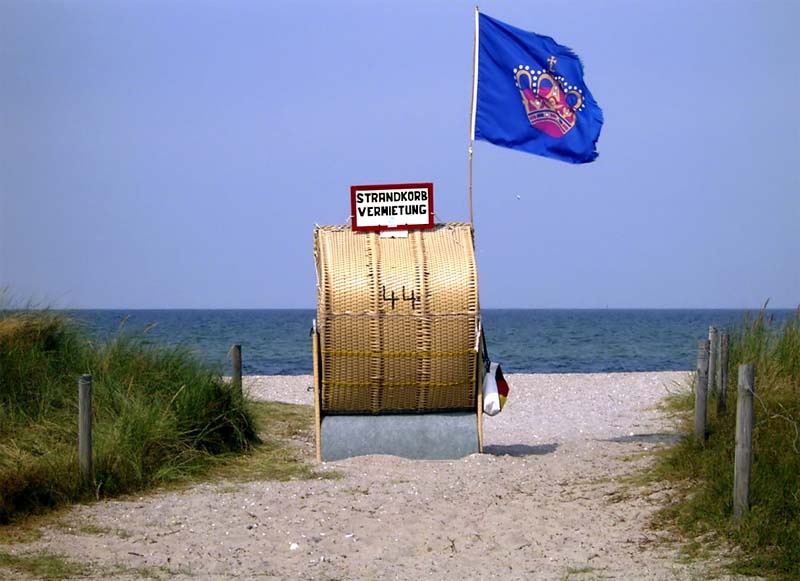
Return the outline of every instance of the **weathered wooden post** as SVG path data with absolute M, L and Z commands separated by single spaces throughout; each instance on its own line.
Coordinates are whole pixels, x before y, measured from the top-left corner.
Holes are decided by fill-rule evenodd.
M 240 393 L 242 392 L 242 355 L 241 344 L 233 344 L 230 350 L 230 354 L 232 361 L 232 384 L 239 389 Z
M 78 437 L 79 459 L 79 464 L 81 475 L 85 482 L 91 483 L 94 479 L 92 457 L 92 375 L 85 374 L 80 376 L 78 384 L 79 394 L 79 432 Z
M 708 390 L 707 394 L 709 398 L 712 393 L 717 393 L 716 375 L 718 351 L 718 332 L 716 326 L 709 326 L 709 339 L 710 349 L 709 351 Z
M 727 394 L 728 366 L 729 340 L 729 335 L 723 332 L 720 337 L 719 366 L 719 382 L 717 392 L 717 415 L 722 416 L 726 414 L 727 410 L 726 398 Z
M 754 387 L 754 366 L 750 364 L 741 364 L 738 369 L 738 391 L 736 424 L 734 486 L 733 497 L 735 518 L 739 520 L 749 509 L 749 494 L 752 454 L 753 403 Z
M 695 437 L 701 441 L 705 441 L 706 425 L 707 395 L 708 382 L 709 352 L 709 340 L 698 340 L 698 347 L 697 370 L 696 383 L 695 406 Z

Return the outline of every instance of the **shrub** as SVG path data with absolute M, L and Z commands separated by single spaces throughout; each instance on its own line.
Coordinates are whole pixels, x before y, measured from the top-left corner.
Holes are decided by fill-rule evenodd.
M 96 345 L 84 338 L 79 327 L 70 319 L 45 311 L 2 313 L 0 326 L 0 523 L 9 521 L 16 513 L 34 511 L 89 497 L 120 494 L 185 477 L 207 467 L 211 455 L 245 451 L 258 440 L 252 414 L 244 398 L 211 367 L 194 359 L 186 349 L 146 345 L 142 338 L 119 334 L 106 344 Z M 93 375 L 93 437 L 95 480 L 84 484 L 77 473 L 77 379 L 83 372 Z

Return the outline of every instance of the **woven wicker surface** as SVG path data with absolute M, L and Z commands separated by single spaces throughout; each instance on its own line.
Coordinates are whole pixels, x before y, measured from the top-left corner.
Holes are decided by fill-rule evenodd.
M 349 226 L 320 226 L 315 231 L 315 254 L 318 278 L 318 323 L 321 357 L 321 405 L 324 412 L 372 412 L 475 409 L 476 343 L 479 308 L 477 277 L 472 232 L 469 224 L 449 223 L 438 225 L 434 229 L 410 231 L 407 238 L 382 238 L 374 232 L 352 232 Z

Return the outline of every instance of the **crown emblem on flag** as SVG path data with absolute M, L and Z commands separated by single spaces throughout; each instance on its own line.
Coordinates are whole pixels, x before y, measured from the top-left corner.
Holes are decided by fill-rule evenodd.
M 554 138 L 559 138 L 563 136 L 573 128 L 576 122 L 578 112 L 584 108 L 584 101 L 581 89 L 568 83 L 564 77 L 557 75 L 552 71 L 552 67 L 556 59 L 551 57 L 551 72 L 533 69 L 529 66 L 520 66 L 514 69 L 515 80 L 521 96 L 529 122 L 535 128 Z

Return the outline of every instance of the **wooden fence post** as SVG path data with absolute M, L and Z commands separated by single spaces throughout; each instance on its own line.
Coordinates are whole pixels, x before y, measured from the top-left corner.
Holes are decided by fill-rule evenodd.
M 240 393 L 243 391 L 242 372 L 242 355 L 241 344 L 233 344 L 230 350 L 230 354 L 232 361 L 232 384 L 239 389 Z
M 94 480 L 92 456 L 92 375 L 85 374 L 80 376 L 78 383 L 79 395 L 79 432 L 78 437 L 79 459 L 79 464 L 81 475 L 85 482 L 92 483 Z
M 749 490 L 752 456 L 753 401 L 754 389 L 754 368 L 752 364 L 741 364 L 738 369 L 738 384 L 736 426 L 734 486 L 733 497 L 735 518 L 739 520 L 749 509 Z
M 712 393 L 717 393 L 716 372 L 717 368 L 718 346 L 718 332 L 716 326 L 709 326 L 709 345 L 710 343 L 708 366 L 708 389 L 707 394 L 709 398 Z
M 708 380 L 709 340 L 698 340 L 698 347 L 697 370 L 696 383 L 695 406 L 695 437 L 702 442 L 705 441 L 706 427 L 707 394 Z
M 727 391 L 728 369 L 729 337 L 728 333 L 722 333 L 720 337 L 719 368 L 719 382 L 717 392 L 717 416 L 724 416 L 727 412 L 727 406 L 726 401 Z

